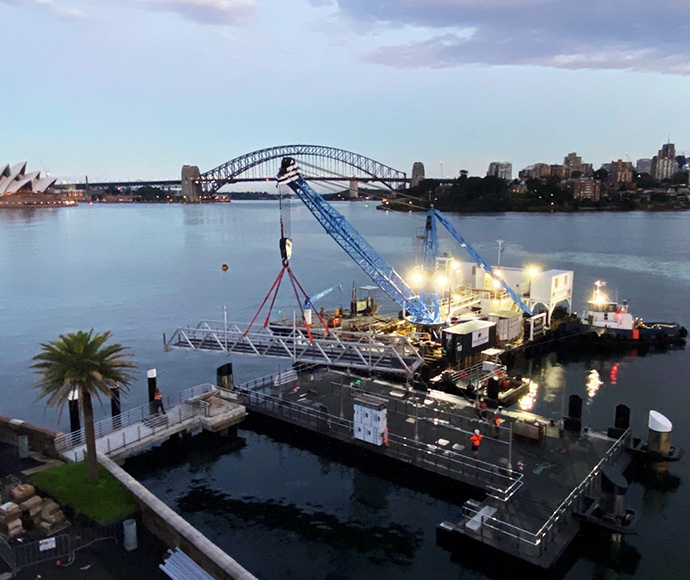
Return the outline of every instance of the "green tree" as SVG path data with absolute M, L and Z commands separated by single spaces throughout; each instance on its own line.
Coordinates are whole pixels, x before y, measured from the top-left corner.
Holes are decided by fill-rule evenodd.
M 112 398 L 114 387 L 126 393 L 134 379 L 129 370 L 136 368 L 136 364 L 125 358 L 131 356 L 128 348 L 116 343 L 105 345 L 112 335 L 110 331 L 94 334 L 93 329 L 88 332 L 82 331 L 60 335 L 59 339 L 46 344 L 41 344 L 41 352 L 35 356 L 32 367 L 41 377 L 34 385 L 41 390 L 36 400 L 46 398 L 46 406 L 55 407 L 61 413 L 69 399 L 70 394 L 76 387 L 84 419 L 84 428 L 86 443 L 86 458 L 88 480 L 93 483 L 98 483 L 98 463 L 97 459 L 92 399 L 97 398 L 100 402 L 102 394 L 107 398 Z
M 137 189 L 137 194 L 142 200 L 147 201 L 158 201 L 165 200 L 167 196 L 164 191 L 160 188 L 149 186 L 143 186 Z

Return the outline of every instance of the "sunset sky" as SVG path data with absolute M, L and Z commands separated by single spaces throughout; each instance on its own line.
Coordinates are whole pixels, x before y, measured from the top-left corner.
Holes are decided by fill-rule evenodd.
M 669 139 L 690 155 L 690 118 L 687 97 L 690 93 L 690 2 L 679 0 L 577 0 L 339 0 L 0 0 L 0 61 L 2 65 L 0 164 L 29 160 L 29 169 L 47 171 L 66 180 L 177 179 L 183 164 L 197 164 L 203 171 L 255 149 L 294 143 L 326 145 L 354 151 L 409 173 L 414 161 L 423 161 L 429 176 L 456 176 L 461 168 L 483 176 L 490 161 L 511 161 L 516 172 L 535 162 L 558 163 L 572 150 L 597 167 L 614 159 L 650 157 Z

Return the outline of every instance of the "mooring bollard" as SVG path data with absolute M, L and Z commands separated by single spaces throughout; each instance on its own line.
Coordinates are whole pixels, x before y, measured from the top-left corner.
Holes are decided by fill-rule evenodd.
M 112 396 L 111 401 L 111 416 L 113 419 L 121 415 L 121 400 L 120 389 L 117 387 L 111 389 Z M 120 425 L 116 425 L 116 421 L 113 421 L 113 425 L 116 429 Z
M 234 390 L 234 384 L 233 367 L 232 363 L 226 363 L 221 366 L 217 368 L 217 379 L 216 384 L 220 387 L 230 390 Z
M 670 420 L 657 411 L 651 410 L 649 413 L 649 420 L 648 424 L 649 430 L 648 435 L 647 448 L 649 452 L 655 453 L 662 457 L 669 457 L 671 449 L 671 440 L 672 424 Z M 654 470 L 658 473 L 663 473 L 668 471 L 669 465 L 669 461 L 658 461 L 653 464 Z
M 157 373 L 156 369 L 151 369 L 147 371 L 148 387 L 149 403 L 154 402 L 155 398 L 155 392 L 157 388 Z
M 68 403 L 70 422 L 70 428 L 71 432 L 79 431 L 81 427 L 80 424 L 79 403 L 79 399 L 78 388 L 76 387 L 68 394 Z

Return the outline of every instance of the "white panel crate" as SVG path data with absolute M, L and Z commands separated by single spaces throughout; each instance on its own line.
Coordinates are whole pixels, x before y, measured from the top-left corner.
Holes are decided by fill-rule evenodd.
M 358 395 L 354 400 L 354 405 L 353 436 L 357 439 L 376 445 L 383 445 L 387 428 L 387 417 L 386 400 L 381 398 L 368 395 Z

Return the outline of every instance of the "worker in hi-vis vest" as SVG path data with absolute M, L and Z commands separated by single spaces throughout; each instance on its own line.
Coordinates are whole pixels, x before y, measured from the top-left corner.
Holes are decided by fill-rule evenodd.
M 479 448 L 481 443 L 482 437 L 479 430 L 475 428 L 474 434 L 469 438 L 472 443 L 472 448 L 473 456 L 476 460 L 479 455 Z

